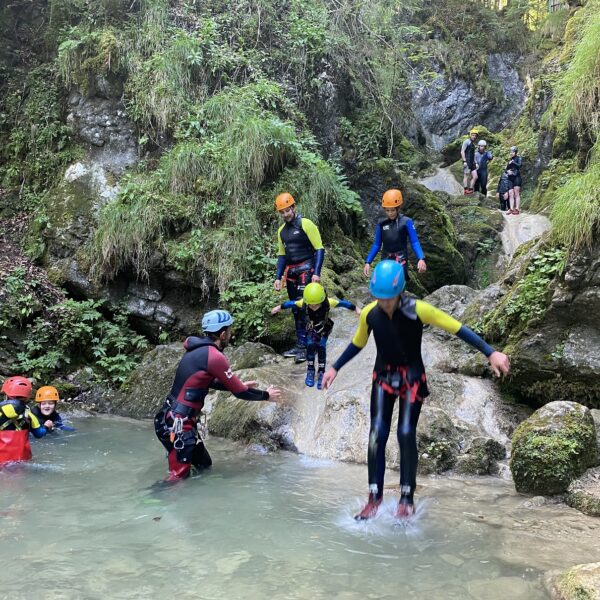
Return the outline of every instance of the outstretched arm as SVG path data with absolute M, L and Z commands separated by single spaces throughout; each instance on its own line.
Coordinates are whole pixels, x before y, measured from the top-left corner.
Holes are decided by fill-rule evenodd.
M 444 312 L 423 301 L 416 300 L 416 310 L 418 318 L 425 324 L 430 324 L 441 328 L 448 332 L 456 335 L 461 339 L 484 354 L 488 359 L 495 375 L 508 374 L 510 367 L 510 362 L 507 356 L 500 352 L 496 351 L 472 330 Z

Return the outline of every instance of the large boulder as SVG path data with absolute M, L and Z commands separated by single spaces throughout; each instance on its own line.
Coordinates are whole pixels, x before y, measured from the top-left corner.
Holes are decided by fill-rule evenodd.
M 600 600 L 600 562 L 576 565 L 551 580 L 549 586 L 553 600 Z
M 558 494 L 566 491 L 571 482 L 582 474 L 588 468 L 596 465 L 598 457 L 595 426 L 589 409 L 574 402 L 552 402 L 537 411 L 517 428 L 512 439 L 512 453 L 510 466 L 517 491 L 521 492 L 545 495 Z

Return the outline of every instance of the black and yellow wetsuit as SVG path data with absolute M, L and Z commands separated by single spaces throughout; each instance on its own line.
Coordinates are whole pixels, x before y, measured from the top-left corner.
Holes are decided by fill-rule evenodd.
M 23 401 L 19 399 L 8 399 L 0 403 L 0 431 L 13 431 L 30 430 L 35 437 L 42 438 L 46 431 L 36 416 L 34 415 Z
M 311 280 L 313 274 L 320 276 L 324 255 L 324 250 L 319 230 L 312 221 L 297 215 L 293 221 L 282 224 L 277 232 L 278 244 L 278 258 L 276 279 L 281 279 L 286 271 L 286 285 L 289 299 L 294 301 L 301 298 L 305 287 Z M 292 310 L 294 316 L 298 345 L 302 347 L 306 346 L 305 328 L 306 324 L 306 315 L 304 310 L 294 306 Z
M 333 366 L 338 371 L 366 345 L 369 335 L 373 332 L 377 349 L 371 397 L 371 423 L 368 456 L 368 466 L 370 491 L 378 498 L 382 497 L 385 471 L 385 448 L 390 432 L 393 409 L 396 397 L 400 398 L 400 408 L 397 434 L 401 452 L 400 479 L 402 493 L 412 504 L 412 495 L 416 486 L 417 453 L 416 428 L 423 399 L 429 394 L 421 350 L 423 325 L 434 325 L 456 335 L 488 356 L 493 353 L 493 349 L 475 333 L 447 314 L 425 302 L 409 298 L 402 294 L 400 302 L 391 319 L 374 301 L 362 310 L 358 328 L 350 344 Z

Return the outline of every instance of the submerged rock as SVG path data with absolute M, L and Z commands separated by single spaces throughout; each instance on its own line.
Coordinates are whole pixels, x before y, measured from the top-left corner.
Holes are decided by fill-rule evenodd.
M 528 419 L 519 425 L 512 438 L 512 453 L 510 466 L 517 491 L 527 493 L 551 495 L 564 492 L 572 481 L 579 476 L 588 468 L 596 465 L 598 458 L 595 426 L 588 408 L 573 402 L 552 402 L 537 411 Z

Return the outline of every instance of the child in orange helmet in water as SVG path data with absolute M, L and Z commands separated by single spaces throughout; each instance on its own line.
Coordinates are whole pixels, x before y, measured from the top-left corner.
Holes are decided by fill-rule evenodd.
M 58 390 L 52 386 L 44 386 L 38 389 L 35 399 L 36 405 L 31 411 L 49 432 L 59 429 L 67 431 L 74 431 L 75 429 L 69 426 L 64 423 L 61 416 L 56 410 L 57 403 L 60 401 Z
M 43 437 L 46 433 L 46 428 L 41 425 L 37 417 L 33 415 L 27 406 L 32 394 L 32 383 L 24 377 L 15 376 L 9 378 L 2 384 L 1 392 L 5 395 L 5 399 L 0 402 L 0 463 L 27 460 L 32 459 L 31 447 L 29 441 L 29 431 L 37 438 Z

